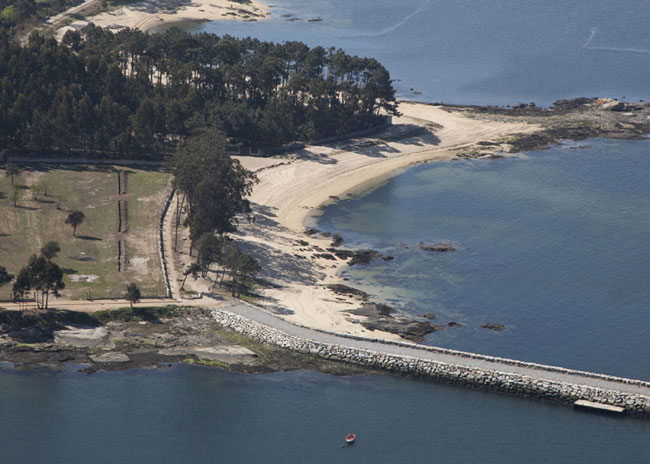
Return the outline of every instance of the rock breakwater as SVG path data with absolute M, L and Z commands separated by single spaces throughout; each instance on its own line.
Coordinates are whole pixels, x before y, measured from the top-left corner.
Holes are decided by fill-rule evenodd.
M 330 360 L 334 360 L 385 371 L 459 385 L 570 405 L 581 399 L 599 403 L 622 407 L 628 415 L 650 418 L 650 397 L 645 395 L 555 380 L 545 377 L 545 373 L 551 374 L 563 371 L 578 377 L 601 379 L 606 382 L 618 382 L 622 385 L 648 386 L 647 382 L 625 379 L 549 366 L 548 371 L 541 365 L 474 354 L 458 358 L 463 360 L 474 359 L 493 362 L 498 359 L 504 366 L 526 366 L 539 375 L 528 375 L 460 364 L 455 364 L 384 352 L 380 350 L 354 348 L 339 344 L 325 343 L 288 334 L 275 328 L 251 320 L 229 311 L 214 309 L 211 314 L 219 324 L 261 342 Z M 382 346 L 378 342 L 368 339 L 368 344 Z M 346 339 L 339 335 L 343 344 Z M 451 349 L 442 352 L 452 353 Z M 362 338 L 352 337 L 357 340 Z

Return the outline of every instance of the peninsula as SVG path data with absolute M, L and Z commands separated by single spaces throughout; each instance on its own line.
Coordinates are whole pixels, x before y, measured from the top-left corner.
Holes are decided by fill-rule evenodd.
M 388 71 L 375 60 L 293 42 L 280 45 L 208 35 L 193 36 L 176 29 L 152 36 L 129 28 L 151 29 L 152 21 L 167 22 L 168 16 L 133 16 L 131 6 L 120 13 L 119 35 L 89 24 L 63 31 L 60 43 L 33 34 L 28 41 L 29 57 L 4 34 L 3 52 L 40 78 L 24 79 L 22 68 L 13 65 L 4 70 L 0 138 L 4 168 L 0 206 L 8 220 L 1 235 L 4 281 L 14 283 L 2 289 L 2 349 L 0 358 L 20 365 L 86 363 L 94 370 L 183 361 L 243 370 L 312 367 L 326 371 L 373 368 L 572 404 L 576 399 L 623 405 L 628 413 L 645 417 L 650 411 L 650 383 L 412 344 L 440 327 L 429 321 L 434 317 L 409 317 L 340 280 L 342 267 L 388 257 L 371 250 L 348 250 L 344 239 L 315 230 L 313 221 L 325 205 L 369 189 L 415 163 L 473 158 L 488 162 L 561 142 L 596 137 L 640 138 L 650 131 L 650 104 L 591 98 L 558 101 L 548 109 L 525 103 L 507 108 L 397 102 Z M 245 20 L 266 14 L 261 5 L 246 3 Z M 453 251 L 453 246 L 419 244 L 423 251 Z M 54 77 L 59 86 L 38 83 Z M 484 327 L 497 330 L 503 326 L 486 323 Z

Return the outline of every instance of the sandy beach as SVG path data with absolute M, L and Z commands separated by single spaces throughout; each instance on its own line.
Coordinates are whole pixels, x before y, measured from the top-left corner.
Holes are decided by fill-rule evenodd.
M 474 152 L 481 149 L 477 141 L 497 141 L 502 137 L 538 131 L 539 127 L 525 122 L 507 123 L 467 116 L 460 109 L 411 103 L 400 103 L 402 116 L 394 119 L 392 127 L 371 138 L 356 139 L 326 146 L 311 146 L 299 152 L 282 157 L 268 158 L 242 157 L 241 161 L 246 168 L 257 172 L 259 180 L 251 196 L 256 223 L 241 223 L 236 238 L 242 247 L 259 259 L 263 270 L 260 276 L 273 286 L 263 291 L 264 306 L 294 323 L 320 329 L 352 334 L 397 339 L 397 335 L 367 330 L 358 323 L 359 317 L 347 313 L 362 304 L 354 297 L 335 294 L 326 285 L 341 282 L 338 273 L 346 265 L 344 261 L 325 257 L 327 248 L 331 247 L 332 237 L 305 234 L 305 230 L 326 204 L 369 189 L 411 165 L 423 162 L 454 159 L 459 153 Z M 415 136 L 408 136 L 420 127 L 429 131 Z M 490 147 L 492 154 L 496 147 Z
M 69 29 L 78 30 L 91 23 L 104 28 L 115 31 L 127 28 L 137 29 L 147 32 L 153 32 L 162 26 L 177 23 L 196 21 L 230 20 L 251 21 L 262 20 L 268 16 L 268 7 L 256 0 L 241 3 L 231 0 L 145 0 L 127 6 L 79 19 L 57 29 L 56 36 L 59 41 Z M 72 11 L 68 11 L 49 20 L 61 21 L 61 17 Z M 90 0 L 81 5 L 89 4 L 98 0 Z M 74 7 L 72 14 L 81 7 Z

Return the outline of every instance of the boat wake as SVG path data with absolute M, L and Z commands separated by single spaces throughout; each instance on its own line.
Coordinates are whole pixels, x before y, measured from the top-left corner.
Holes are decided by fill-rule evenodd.
M 597 29 L 595 28 L 591 30 L 591 33 L 588 39 L 582 47 L 583 49 L 590 50 L 603 51 L 624 52 L 650 54 L 650 49 L 646 49 L 633 47 L 617 47 L 595 46 L 590 45 L 597 33 Z
M 376 33 L 368 34 L 363 34 L 351 36 L 348 36 L 348 38 L 357 38 L 376 37 L 380 37 L 393 32 L 399 29 L 405 24 L 413 17 L 419 14 L 427 8 L 431 4 L 431 0 L 427 0 L 422 6 L 415 11 L 409 14 L 397 23 L 394 25 L 380 31 Z

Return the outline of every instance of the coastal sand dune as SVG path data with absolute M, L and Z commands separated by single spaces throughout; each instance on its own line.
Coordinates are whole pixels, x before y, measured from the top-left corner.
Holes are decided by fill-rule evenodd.
M 346 262 L 333 258 L 326 248 L 331 247 L 331 238 L 305 234 L 305 227 L 323 206 L 347 195 L 359 193 L 374 186 L 410 165 L 429 161 L 453 159 L 458 153 L 472 150 L 479 141 L 493 141 L 510 135 L 537 131 L 540 127 L 522 122 L 496 122 L 469 116 L 453 108 L 401 102 L 402 117 L 394 118 L 394 125 L 374 138 L 350 140 L 327 146 L 312 146 L 271 163 L 267 160 L 247 156 L 240 159 L 244 166 L 257 172 L 259 180 L 251 196 L 256 223 L 242 223 L 235 238 L 242 246 L 260 259 L 263 270 L 261 276 L 274 286 L 263 291 L 267 308 L 298 324 L 325 330 L 395 339 L 397 335 L 368 331 L 357 323 L 358 319 L 346 312 L 359 306 L 360 302 L 354 298 L 335 294 L 325 285 L 341 282 L 337 275 Z M 429 130 L 419 135 L 407 136 L 419 127 Z
M 230 0 L 144 0 L 133 4 L 82 19 L 78 19 L 67 25 L 58 29 L 55 35 L 59 41 L 69 29 L 80 29 L 91 23 L 114 31 L 126 28 L 139 29 L 143 31 L 153 31 L 163 25 L 189 21 L 239 20 L 248 21 L 256 21 L 268 17 L 268 7 L 256 0 L 241 2 Z M 90 0 L 85 3 L 95 2 L 99 0 Z

